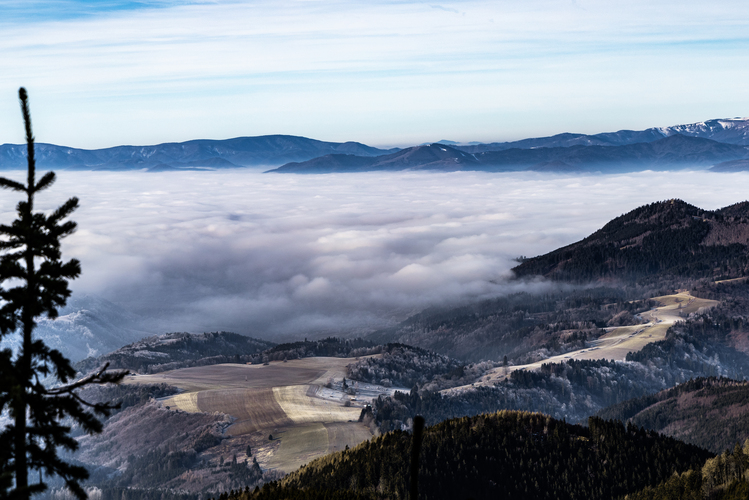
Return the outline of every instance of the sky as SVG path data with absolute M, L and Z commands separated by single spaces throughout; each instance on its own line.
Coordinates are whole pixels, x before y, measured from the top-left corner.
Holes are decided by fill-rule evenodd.
M 357 141 L 376 146 L 408 145 L 443 140 L 492 142 L 571 132 L 592 133 L 670 125 L 749 115 L 749 95 L 744 87 L 749 75 L 749 10 L 743 0 L 629 0 L 625 2 L 594 0 L 458 1 L 451 2 L 393 1 L 250 1 L 0 0 L 0 143 L 22 143 L 23 137 L 16 90 L 22 85 L 28 88 L 38 141 L 83 148 L 273 134 L 291 134 L 332 141 Z
M 393 324 L 427 307 L 451 307 L 476 300 L 522 291 L 546 291 L 553 285 L 537 281 L 526 283 L 509 280 L 515 257 L 540 255 L 586 237 L 611 219 L 647 203 L 677 197 L 704 209 L 715 209 L 747 199 L 749 173 L 719 174 L 708 172 L 646 172 L 622 175 L 560 175 L 535 173 L 431 172 L 387 172 L 317 175 L 265 174 L 239 169 L 225 171 L 152 173 L 132 172 L 58 172 L 58 183 L 37 197 L 36 208 L 49 211 L 74 194 L 80 198 L 80 207 L 72 216 L 80 229 L 64 241 L 63 257 L 81 259 L 82 277 L 70 283 L 74 297 L 90 296 L 104 298 L 143 319 L 143 329 L 155 333 L 186 331 L 194 333 L 224 330 L 274 340 L 333 335 L 352 336 Z M 11 195 L 0 197 L 0 220 L 11 221 L 17 197 Z M 22 179 L 24 172 L 16 171 L 9 174 Z

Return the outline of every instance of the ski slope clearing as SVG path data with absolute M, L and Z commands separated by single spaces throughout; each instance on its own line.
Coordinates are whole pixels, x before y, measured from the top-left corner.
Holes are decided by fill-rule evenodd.
M 187 368 L 149 375 L 137 375 L 129 378 L 126 383 L 133 384 L 167 383 L 185 391 L 160 402 L 170 410 L 194 413 L 226 413 L 234 419 L 224 434 L 237 438 L 251 434 L 262 438 L 263 444 L 257 455 L 260 466 L 289 472 L 317 457 L 355 445 L 371 437 L 370 428 L 358 421 L 361 410 L 370 397 L 393 392 L 388 389 L 362 391 L 354 397 L 343 392 L 341 383 L 346 374 L 346 367 L 355 359 L 343 358 L 315 357 L 259 365 L 225 364 Z M 323 387 L 333 381 L 332 387 Z
M 475 386 L 486 385 L 492 385 L 496 382 L 505 378 L 514 370 L 537 370 L 545 363 L 560 363 L 570 359 L 587 360 L 605 359 L 610 360 L 625 360 L 627 353 L 640 351 L 647 344 L 664 340 L 668 329 L 675 323 L 691 313 L 714 307 L 718 301 L 694 297 L 689 292 L 685 291 L 676 294 L 652 298 L 662 305 L 640 315 L 649 323 L 630 326 L 607 328 L 608 332 L 597 340 L 590 342 L 586 348 L 551 357 L 531 364 L 511 366 L 506 369 L 502 367 L 494 369 L 476 381 Z M 451 392 L 460 390 L 470 386 L 464 386 L 446 390 Z

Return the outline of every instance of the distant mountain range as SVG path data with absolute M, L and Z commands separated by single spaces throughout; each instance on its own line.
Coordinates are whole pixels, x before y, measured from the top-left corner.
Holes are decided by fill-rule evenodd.
M 217 140 L 196 140 L 147 146 L 122 146 L 93 150 L 79 149 L 41 143 L 36 145 L 38 167 L 65 170 L 133 170 L 154 171 L 203 170 L 255 167 L 275 168 L 269 171 L 281 173 L 316 173 L 415 170 L 552 171 L 587 171 L 616 172 L 655 169 L 708 168 L 721 172 L 749 170 L 749 118 L 733 118 L 636 131 L 628 130 L 590 135 L 569 133 L 502 143 L 459 143 L 447 140 L 403 149 L 380 149 L 356 142 L 335 143 L 288 135 L 274 135 Z M 0 148 L 0 170 L 26 168 L 26 145 L 2 144 Z
M 467 145 L 451 141 L 438 141 L 448 145 L 459 146 L 465 151 L 472 153 L 517 148 L 523 149 L 580 146 L 619 146 L 640 143 L 648 143 L 676 135 L 709 139 L 724 143 L 749 146 L 749 118 L 734 118 L 732 119 L 717 119 L 691 124 L 657 128 L 650 128 L 643 131 L 621 130 L 617 132 L 603 133 L 591 135 L 570 133 L 564 133 L 546 137 L 525 139 L 511 142 Z
M 270 167 L 294 161 L 304 161 L 331 153 L 350 154 L 367 157 L 387 154 L 396 150 L 383 150 L 355 142 L 336 143 L 285 135 L 270 135 L 255 137 L 245 137 L 223 140 L 195 140 L 179 143 L 168 143 L 150 146 L 122 146 L 93 150 L 78 149 L 41 143 L 36 144 L 37 165 L 41 168 L 77 170 L 144 170 L 153 171 L 217 169 L 261 166 Z M 0 170 L 26 168 L 26 145 L 2 144 L 0 148 Z
M 365 157 L 353 154 L 331 154 L 304 162 L 290 163 L 271 171 L 281 173 L 321 173 L 390 170 L 441 170 L 446 171 L 469 170 L 498 171 L 585 171 L 618 172 L 651 169 L 657 170 L 713 167 L 713 171 L 726 172 L 749 170 L 749 118 L 733 118 L 637 131 L 626 130 L 592 135 L 565 133 L 547 137 L 533 138 L 510 142 L 482 144 L 471 143 L 463 144 L 447 140 L 413 147 L 378 157 Z
M 718 164 L 749 158 L 749 147 L 718 142 L 708 139 L 679 135 L 674 135 L 651 142 L 615 146 L 581 145 L 531 148 L 527 149 L 517 148 L 468 152 L 488 145 L 463 147 L 446 145 L 439 143 L 409 148 L 390 154 L 376 157 L 365 157 L 354 155 L 332 154 L 306 161 L 290 163 L 270 171 L 280 173 L 316 173 L 415 170 L 431 170 L 454 171 L 464 170 L 502 172 L 507 171 L 589 171 L 616 172 L 645 170 L 665 170 L 685 168 L 703 168 Z

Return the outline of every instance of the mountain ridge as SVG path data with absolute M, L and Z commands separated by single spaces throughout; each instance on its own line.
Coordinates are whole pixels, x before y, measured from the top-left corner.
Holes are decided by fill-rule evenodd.
M 675 134 L 658 140 L 624 145 L 575 145 L 567 147 L 542 147 L 526 149 L 518 148 L 472 152 L 475 148 L 466 148 L 438 143 L 408 148 L 387 155 L 363 158 L 355 155 L 331 155 L 302 162 L 289 163 L 267 172 L 280 173 L 323 173 L 377 171 L 424 170 L 456 171 L 467 170 L 496 172 L 517 171 L 569 171 L 592 172 L 618 172 L 648 169 L 662 170 L 666 169 L 703 168 L 719 163 L 741 160 L 749 157 L 749 148 L 739 145 L 726 144 L 703 138 Z
M 328 155 L 352 155 L 365 158 L 397 153 L 401 148 L 382 149 L 351 141 L 340 143 L 322 141 L 298 136 L 276 134 L 251 137 L 239 137 L 222 140 L 199 139 L 142 146 L 123 145 L 98 149 L 82 149 L 37 142 L 37 161 L 41 168 L 80 170 L 141 170 L 148 171 L 211 170 L 224 168 L 275 167 L 317 159 L 318 170 L 327 160 L 319 159 Z M 736 146 L 749 146 L 749 118 L 727 118 L 667 127 L 653 127 L 642 131 L 624 130 L 596 134 L 562 133 L 547 137 L 531 138 L 508 142 L 495 142 L 483 144 L 474 142 L 462 143 L 444 140 L 429 145 L 443 145 L 470 155 L 511 150 L 533 150 L 541 148 L 572 148 L 629 146 L 636 144 L 647 144 L 678 135 Z M 0 170 L 26 168 L 26 145 L 2 144 L 0 148 Z M 554 171 L 584 170 L 573 158 L 569 161 L 559 157 L 520 162 L 529 170 Z M 423 161 L 417 165 L 410 164 L 409 168 L 448 170 L 464 170 L 472 162 L 461 163 L 459 154 L 454 154 L 451 159 L 442 158 L 434 161 Z M 358 165 L 351 165 L 352 159 L 339 157 L 327 168 L 331 171 L 362 171 L 368 160 L 358 160 Z M 715 158 L 714 164 L 743 159 L 744 155 Z M 713 160 L 698 159 L 703 167 Z M 498 165 L 510 164 L 494 158 Z
M 330 153 L 356 153 L 361 156 L 385 154 L 395 151 L 379 149 L 355 142 L 334 143 L 287 135 L 269 135 L 252 137 L 240 137 L 223 140 L 198 139 L 179 143 L 166 143 L 148 146 L 120 146 L 91 150 L 72 148 L 43 143 L 36 143 L 36 158 L 38 167 L 78 170 L 133 170 L 155 168 L 165 170 L 169 167 L 178 170 L 192 169 L 202 166 L 217 168 L 231 168 L 280 165 L 292 161 L 304 161 Z M 26 168 L 26 145 L 2 144 L 0 148 L 0 169 Z
M 598 146 L 612 146 L 651 142 L 677 134 L 714 140 L 718 142 L 740 145 L 749 145 L 749 118 L 731 118 L 729 119 L 714 119 L 703 122 L 665 127 L 654 127 L 639 131 L 625 129 L 614 132 L 607 132 L 595 134 L 569 133 L 563 133 L 545 137 L 524 139 L 516 141 L 490 143 L 486 144 L 462 144 L 458 143 L 450 144 L 472 153 L 515 148 L 560 147 L 600 145 Z
M 424 432 L 419 462 L 419 495 L 425 498 L 525 498 L 532 499 L 617 498 L 665 480 L 674 473 L 701 466 L 711 454 L 703 450 L 654 433 L 593 417 L 588 422 L 588 427 L 568 424 L 539 413 L 501 411 L 496 413 L 452 419 L 427 428 Z M 253 498 L 300 498 L 292 492 L 308 489 L 347 491 L 351 494 L 376 492 L 380 494 L 371 498 L 405 498 L 408 484 L 405 475 L 413 436 L 404 431 L 394 431 L 350 449 L 318 459 L 251 497 L 248 492 L 229 497 L 238 500 Z

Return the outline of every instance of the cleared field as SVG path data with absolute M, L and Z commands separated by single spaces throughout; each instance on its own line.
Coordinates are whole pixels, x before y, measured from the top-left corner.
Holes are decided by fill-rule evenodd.
M 172 406 L 189 413 L 195 413 L 200 412 L 197 401 L 198 399 L 198 392 L 193 392 L 191 393 L 184 393 L 176 395 L 169 399 L 170 403 L 166 405 L 169 409 Z
M 324 399 L 316 397 L 317 386 L 299 385 L 295 386 L 274 387 L 273 391 L 275 399 L 288 417 L 296 424 L 300 424 L 312 422 L 345 422 L 349 420 L 357 420 L 362 408 L 352 407 L 344 407 L 339 399 Z
M 590 346 L 583 349 L 548 358 L 531 364 L 511 366 L 507 369 L 497 368 L 489 372 L 476 382 L 475 385 L 491 385 L 507 377 L 514 370 L 536 370 L 546 363 L 559 363 L 569 359 L 588 360 L 604 359 L 615 360 L 624 360 L 628 352 L 635 352 L 640 350 L 646 345 L 653 342 L 664 340 L 668 330 L 675 322 L 680 321 L 688 314 L 717 305 L 717 301 L 694 297 L 686 291 L 672 295 L 657 297 L 653 298 L 662 305 L 640 315 L 649 323 L 637 325 L 613 328 L 598 340 L 591 342 Z M 463 386 L 451 389 L 444 392 L 458 392 L 470 386 Z
M 128 378 L 127 383 L 168 383 L 186 391 L 161 401 L 163 405 L 190 413 L 226 413 L 235 419 L 225 432 L 235 438 L 252 435 L 265 435 L 268 446 L 263 445 L 260 461 L 262 466 L 290 472 L 310 460 L 331 452 L 354 446 L 371 437 L 369 427 L 357 422 L 361 409 L 361 400 L 346 408 L 342 402 L 349 397 L 334 389 L 319 390 L 330 378 L 339 381 L 346 375 L 346 366 L 355 360 L 342 358 L 306 358 L 284 362 L 273 362 L 268 365 L 251 365 L 225 364 L 181 369 L 153 375 L 140 375 Z M 274 442 L 267 441 L 267 434 L 273 434 Z
M 276 361 L 266 365 L 225 364 L 186 368 L 149 375 L 137 375 L 126 379 L 125 383 L 167 383 L 189 392 L 221 388 L 270 388 L 278 386 L 308 384 L 317 384 L 322 385 L 330 378 L 340 379 L 345 376 L 346 366 L 355 360 L 348 358 L 312 357 L 282 362 Z
M 278 433 L 273 436 L 280 441 L 280 446 L 267 462 L 267 467 L 289 472 L 295 470 L 312 460 L 330 453 L 344 450 L 346 446 L 353 447 L 372 437 L 369 429 L 366 425 L 356 422 L 340 422 L 338 423 L 307 423 L 279 429 Z
M 716 284 L 734 282 L 744 281 L 748 279 L 749 279 L 748 277 L 740 277 L 738 278 L 728 279 L 724 280 L 720 280 L 713 282 Z
M 334 378 L 340 380 L 345 374 L 345 367 L 353 360 L 338 358 L 307 358 L 285 362 L 276 362 L 266 366 L 225 364 L 183 369 L 155 375 L 138 376 L 128 379 L 128 383 L 147 383 L 157 381 L 169 383 L 189 392 L 179 394 L 167 399 L 163 403 L 187 412 L 220 412 L 229 414 L 237 420 L 229 429 L 230 434 L 242 434 L 268 428 L 315 422 L 345 422 L 358 419 L 360 407 L 344 407 L 341 401 L 342 393 L 333 398 L 318 397 L 319 382 Z
M 294 360 L 286 363 L 275 362 L 266 366 L 260 365 L 224 364 L 187 368 L 150 375 L 138 375 L 129 379 L 127 383 L 167 383 L 189 392 L 223 388 L 271 388 L 278 385 L 290 385 L 310 383 L 326 373 L 328 367 L 318 363 L 303 363 L 307 360 Z M 347 364 L 352 362 L 348 360 Z
M 364 424 L 356 422 L 347 423 L 328 423 L 324 424 L 328 434 L 328 453 L 344 450 L 346 446 L 353 447 L 362 442 L 371 438 L 371 433 L 368 427 Z
M 314 459 L 327 454 L 328 446 L 328 433 L 323 423 L 311 423 L 280 429 L 275 438 L 280 439 L 281 443 L 278 449 L 268 462 L 267 466 L 287 472 L 295 470 Z

